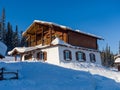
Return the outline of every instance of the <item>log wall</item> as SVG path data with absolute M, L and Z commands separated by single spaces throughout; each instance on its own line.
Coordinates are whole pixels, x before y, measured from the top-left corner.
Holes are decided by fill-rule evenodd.
M 63 28 L 53 25 L 49 26 L 51 25 L 47 25 L 39 24 L 38 23 L 36 24 L 32 27 L 31 27 L 32 29 L 29 35 L 29 39 L 27 40 L 28 42 L 28 46 L 32 46 L 39 45 L 39 44 L 46 45 L 50 44 L 52 40 L 53 40 L 57 37 L 58 37 L 62 40 L 74 46 L 78 46 L 87 48 L 96 49 L 98 48 L 97 43 L 97 38 L 92 37 L 81 33 L 66 29 L 67 28 Z

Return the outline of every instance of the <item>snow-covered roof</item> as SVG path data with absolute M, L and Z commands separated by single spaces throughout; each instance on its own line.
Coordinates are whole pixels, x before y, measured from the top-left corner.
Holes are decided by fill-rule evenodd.
M 57 24 L 52 22 L 50 22 L 39 20 L 34 20 L 33 23 L 36 22 L 38 23 L 49 24 L 61 27 L 62 28 L 68 28 L 71 29 L 69 27 L 62 25 Z
M 115 63 L 120 63 L 120 58 L 116 58 L 115 61 Z
M 42 46 L 41 44 L 36 46 L 30 47 L 16 47 L 12 50 L 7 53 L 10 55 L 12 55 L 16 50 L 17 52 L 18 53 L 22 53 L 34 50 L 39 49 L 47 46 L 45 45 L 46 46 Z
M 35 47 L 15 47 L 13 50 L 8 52 L 9 55 L 13 54 L 13 52 L 17 51 L 18 53 L 22 53 L 33 50 L 37 47 L 33 48 Z
M 71 46 L 71 45 L 65 42 L 57 37 L 51 42 L 51 44 L 56 45 L 62 45 Z
M 113 62 L 117 63 L 120 63 L 120 54 L 116 54 L 118 55 L 114 56 L 115 61 Z
M 4 43 L 0 42 L 0 54 L 1 56 L 5 56 L 7 49 L 7 47 Z
M 99 36 L 89 33 L 84 32 L 80 30 L 75 30 L 76 32 L 84 34 L 90 36 L 100 39 L 105 40 L 100 36 Z
M 62 25 L 61 25 L 51 22 L 44 21 L 40 20 L 34 20 L 32 24 L 25 30 L 26 31 L 21 34 L 24 35 L 29 28 L 35 23 L 47 24 L 52 25 L 53 25 L 66 29 L 66 28 L 70 29 L 72 29 L 66 26 Z
M 94 37 L 98 39 L 102 39 L 103 41 L 103 38 L 99 36 L 97 36 L 93 34 L 87 33 L 80 30 L 74 30 L 69 27 L 62 25 L 57 24 L 52 22 L 50 22 L 39 20 L 34 20 L 33 23 L 27 28 L 25 32 L 23 32 L 23 36 L 25 34 L 28 29 L 32 26 L 32 24 L 37 23 L 48 24 L 50 25 L 54 25 L 60 27 L 64 29 L 67 29 L 75 32 L 84 34 L 89 36 Z

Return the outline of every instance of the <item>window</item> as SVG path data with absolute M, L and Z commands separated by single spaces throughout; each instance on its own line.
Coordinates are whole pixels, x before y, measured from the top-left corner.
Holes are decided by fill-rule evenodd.
M 32 54 L 28 54 L 27 55 L 26 54 L 24 58 L 26 59 L 24 60 L 28 60 L 32 59 Z
M 64 59 L 68 61 L 70 61 L 72 59 L 71 55 L 71 51 L 67 50 L 64 50 Z
M 37 59 L 39 60 L 43 60 L 43 56 L 44 58 L 43 53 L 44 52 L 38 52 L 37 55 Z
M 79 61 L 86 61 L 86 57 L 84 52 L 79 51 L 77 52 L 76 53 L 76 60 Z
M 94 63 L 95 61 L 96 63 L 95 54 L 91 53 L 90 53 L 90 61 Z
M 38 60 L 42 60 L 46 61 L 47 59 L 47 52 L 43 51 L 45 52 L 40 51 L 42 52 L 38 52 L 37 54 L 37 58 Z

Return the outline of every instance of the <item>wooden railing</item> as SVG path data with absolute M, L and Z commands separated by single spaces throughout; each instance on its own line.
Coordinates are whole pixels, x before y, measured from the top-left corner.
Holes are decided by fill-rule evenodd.
M 8 71 L 4 68 L 2 68 L 4 67 L 0 68 L 0 80 L 5 80 L 14 79 L 18 79 L 18 69 L 16 72 Z M 8 77 L 5 76 L 8 75 Z

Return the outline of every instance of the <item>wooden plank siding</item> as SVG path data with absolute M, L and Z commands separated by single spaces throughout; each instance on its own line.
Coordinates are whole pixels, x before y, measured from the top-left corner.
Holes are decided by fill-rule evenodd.
M 78 33 L 73 31 L 69 31 L 68 34 L 68 39 L 69 37 L 68 41 L 69 39 L 68 43 L 74 45 L 74 46 L 78 46 L 88 48 L 95 49 L 99 48 L 97 46 L 97 39 L 83 34 Z M 74 40 L 73 41 L 73 39 L 74 39 Z
M 27 39 L 26 39 L 28 43 L 28 46 L 33 46 L 41 44 L 44 45 L 50 45 L 52 41 L 53 40 L 57 37 L 58 37 L 64 41 L 74 46 L 78 46 L 88 48 L 94 49 L 98 49 L 97 40 L 97 38 L 87 35 L 83 34 L 79 32 L 73 31 L 67 28 L 62 28 L 58 26 L 45 24 L 37 23 L 35 23 L 29 28 L 27 33 L 30 33 L 25 35 L 26 37 L 27 35 Z

